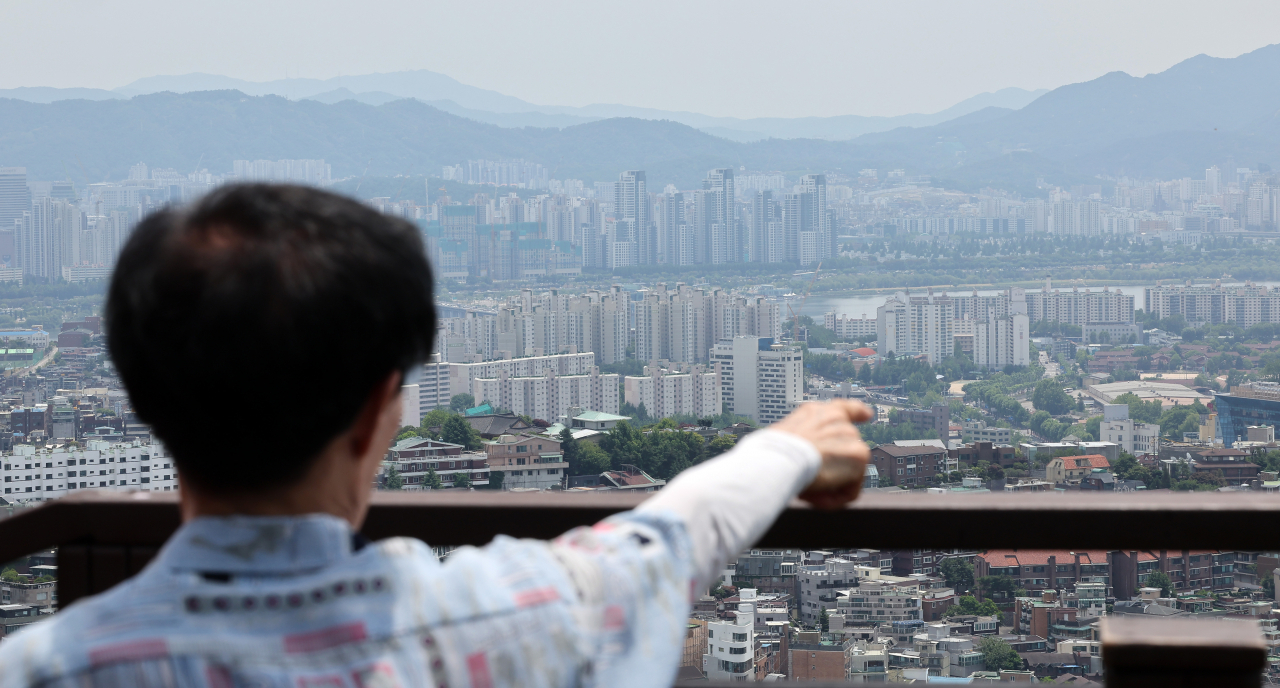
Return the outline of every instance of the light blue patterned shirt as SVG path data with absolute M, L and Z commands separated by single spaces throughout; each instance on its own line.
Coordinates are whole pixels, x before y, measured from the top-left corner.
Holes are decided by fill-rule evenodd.
M 808 441 L 761 430 L 720 458 L 691 469 L 640 508 L 570 532 L 549 543 L 500 537 L 485 547 L 456 549 L 442 565 L 423 542 L 398 537 L 360 547 L 347 522 L 332 516 L 198 518 L 184 525 L 143 572 L 108 592 L 79 602 L 0 644 L 0 688 L 37 686 L 338 687 L 670 686 L 680 659 L 690 598 L 726 560 L 758 537 L 792 496 L 811 479 L 818 460 Z

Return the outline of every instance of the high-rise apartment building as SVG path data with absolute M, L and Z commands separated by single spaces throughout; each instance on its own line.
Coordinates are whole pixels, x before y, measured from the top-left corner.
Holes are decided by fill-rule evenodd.
M 885 304 L 877 309 L 877 326 L 878 354 L 883 357 L 891 352 L 898 356 L 924 354 L 931 365 L 936 365 L 954 353 L 954 304 L 951 298 L 945 295 L 934 295 L 930 288 L 927 296 L 909 296 L 902 291 L 887 299 Z
M 693 261 L 693 246 L 689 237 L 682 237 L 681 233 L 684 228 L 684 195 L 678 192 L 657 195 L 654 207 L 654 216 L 655 232 L 657 237 L 659 262 L 670 265 L 690 265 Z
M 754 262 L 777 263 L 786 261 L 786 250 L 782 228 L 781 208 L 776 201 L 772 190 L 763 190 L 756 193 L 753 200 L 753 209 L 749 235 L 750 259 Z
M 496 378 L 477 377 L 472 379 L 470 391 L 477 403 L 487 402 L 496 407 L 508 409 L 514 413 L 552 422 L 564 422 L 570 410 L 575 408 L 586 409 L 617 415 L 619 408 L 619 375 L 615 373 L 603 374 L 594 366 L 584 374 L 559 375 L 549 367 L 537 376 L 513 376 L 505 369 L 500 369 Z
M 29 212 L 31 208 L 31 195 L 28 184 L 26 168 L 20 167 L 0 167 L 0 231 L 12 231 L 16 222 L 22 220 L 23 214 Z
M 1082 290 L 1075 288 L 1069 291 L 1053 290 L 1048 278 L 1040 291 L 1026 292 L 1027 312 L 1030 322 L 1057 322 L 1082 326 L 1092 322 L 1132 322 L 1134 318 L 1134 297 L 1105 288 L 1101 291 Z
M 708 194 L 707 221 L 707 263 L 718 264 L 742 262 L 744 245 L 739 228 L 736 215 L 734 176 L 732 168 L 719 168 L 709 171 L 703 187 Z
M 614 267 L 637 264 L 657 264 L 657 241 L 649 221 L 649 199 L 644 171 L 633 170 L 621 173 L 618 181 L 614 186 L 614 203 L 615 233 L 613 240 L 615 245 L 626 242 L 631 245 L 621 249 L 615 249 L 617 258 Z
M 1205 174 L 1205 193 L 1212 196 L 1219 195 L 1222 191 L 1222 173 L 1217 165 L 1207 168 Z
M 807 211 L 812 215 L 808 224 L 815 233 L 816 245 L 816 259 L 821 260 L 836 255 L 836 237 L 827 211 L 827 186 L 825 174 L 809 174 L 801 177 L 801 190 L 812 197 Z
M 1222 324 L 1233 322 L 1242 327 L 1249 327 L 1255 324 L 1280 322 L 1280 291 L 1247 283 L 1242 286 L 1225 287 L 1219 283 L 1212 285 L 1158 285 L 1144 289 L 1144 307 L 1147 312 L 1162 318 L 1180 314 L 1193 324 Z
M 718 378 L 722 404 L 725 411 L 749 417 L 761 424 L 768 424 L 780 420 L 803 401 L 803 353 L 798 346 L 777 343 L 771 338 L 741 335 L 718 342 L 710 351 L 710 359 Z
M 976 365 L 995 370 L 1011 365 L 1024 366 L 1030 364 L 1029 348 L 1030 340 L 1028 315 L 1024 289 L 1014 288 L 1004 295 L 1004 303 L 989 305 L 985 313 L 973 313 L 972 329 L 974 336 L 973 360 Z
M 647 362 L 665 360 L 675 362 L 705 362 L 706 353 L 714 342 L 742 335 L 778 338 L 781 332 L 781 306 L 758 296 L 735 295 L 716 289 L 708 291 L 680 284 L 670 291 L 664 284 L 649 291 L 638 301 L 634 301 L 636 359 Z
M 653 366 L 646 366 L 645 375 L 624 377 L 624 400 L 638 408 L 642 406 L 650 417 L 658 418 L 680 415 L 703 417 L 720 414 L 720 399 L 715 373 L 708 371 L 702 366 L 693 366 L 684 371 L 664 369 Z

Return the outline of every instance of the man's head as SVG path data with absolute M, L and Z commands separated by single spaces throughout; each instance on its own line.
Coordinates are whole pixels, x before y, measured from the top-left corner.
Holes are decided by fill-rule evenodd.
M 140 222 L 118 259 L 106 305 L 107 344 L 136 410 L 170 449 L 185 481 L 210 494 L 266 492 L 298 481 L 329 442 L 352 426 L 371 396 L 386 388 L 389 376 L 406 372 L 429 355 L 435 330 L 431 275 L 416 227 L 343 197 L 303 186 L 237 185 L 216 190 L 188 209 L 159 211 Z

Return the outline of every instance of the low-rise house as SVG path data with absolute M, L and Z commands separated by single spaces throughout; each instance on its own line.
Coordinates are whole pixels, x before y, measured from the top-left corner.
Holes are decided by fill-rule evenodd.
M 568 463 L 564 461 L 558 440 L 543 436 L 505 434 L 485 444 L 489 470 L 503 472 L 503 490 L 520 489 L 547 489 L 563 485 Z
M 623 464 L 619 470 L 603 472 L 597 475 L 569 476 L 568 481 L 568 488 L 573 489 L 588 488 L 602 490 L 619 490 L 635 492 L 653 492 L 658 490 L 666 484 L 666 480 L 656 479 L 634 465 Z
M 403 491 L 420 491 L 430 489 L 430 477 L 433 472 L 440 480 L 443 487 L 451 487 L 461 482 L 474 487 L 488 486 L 490 478 L 489 464 L 484 453 L 466 451 L 462 445 L 426 438 L 407 438 L 398 442 L 389 449 L 379 476 L 379 484 L 386 485 L 393 467 L 400 477 Z M 460 479 L 462 474 L 466 474 L 467 480 Z
M 892 445 L 881 445 L 871 450 L 872 463 L 877 469 L 880 486 L 908 486 L 933 484 L 936 475 L 947 472 L 948 458 L 946 449 L 933 446 L 920 446 L 908 447 Z
M 1104 469 L 1110 468 L 1110 463 L 1105 456 L 1098 454 L 1090 454 L 1077 456 L 1061 456 L 1050 459 L 1046 465 L 1046 481 L 1053 483 L 1062 483 L 1078 481 L 1098 467 Z
M 977 441 L 949 451 L 950 456 L 958 461 L 960 467 L 972 467 L 982 460 L 1008 468 L 1019 461 L 1014 447 L 1008 445 L 1007 441 L 1001 444 L 985 441 Z

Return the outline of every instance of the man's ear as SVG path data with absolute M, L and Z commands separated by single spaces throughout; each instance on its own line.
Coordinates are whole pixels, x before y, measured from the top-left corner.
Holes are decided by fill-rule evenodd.
M 375 439 L 386 414 L 393 413 L 397 416 L 395 423 L 399 422 L 399 398 L 401 387 L 402 373 L 397 370 L 391 373 L 372 390 L 351 429 L 350 439 L 354 456 L 363 457 Z

